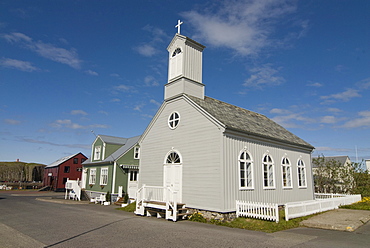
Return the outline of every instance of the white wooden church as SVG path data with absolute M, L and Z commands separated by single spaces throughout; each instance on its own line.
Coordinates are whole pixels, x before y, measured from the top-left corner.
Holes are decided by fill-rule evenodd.
M 136 214 L 145 215 L 155 209 L 164 209 L 167 219 L 171 219 L 171 212 L 184 208 L 209 211 L 221 214 L 235 213 L 237 200 L 283 204 L 289 202 L 314 200 L 314 192 L 311 163 L 311 154 L 314 147 L 265 116 L 209 97 L 205 96 L 205 86 L 202 81 L 202 54 L 204 46 L 178 32 L 168 46 L 169 58 L 168 81 L 165 87 L 163 103 L 139 140 L 141 155 L 139 168 L 140 172 Z

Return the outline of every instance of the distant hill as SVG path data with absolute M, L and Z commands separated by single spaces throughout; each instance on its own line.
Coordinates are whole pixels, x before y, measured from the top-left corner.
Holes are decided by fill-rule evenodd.
M 37 163 L 15 162 L 0 162 L 0 181 L 42 181 L 43 179 L 44 169 L 46 165 Z

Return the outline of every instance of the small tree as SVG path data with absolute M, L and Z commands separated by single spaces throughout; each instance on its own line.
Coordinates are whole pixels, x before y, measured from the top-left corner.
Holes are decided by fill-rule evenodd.
M 111 201 L 111 195 L 109 191 L 107 191 L 106 196 L 106 201 L 109 202 Z
M 124 198 L 123 203 L 126 203 L 124 204 L 128 203 L 129 199 L 129 197 L 127 193 L 124 195 Z
M 313 170 L 314 177 L 315 191 L 323 193 L 351 193 L 354 187 L 353 183 L 354 171 L 353 165 L 349 164 L 341 165 L 340 162 L 334 159 L 326 160 L 324 156 L 320 156 L 317 158 L 315 158 L 311 161 L 317 166 Z

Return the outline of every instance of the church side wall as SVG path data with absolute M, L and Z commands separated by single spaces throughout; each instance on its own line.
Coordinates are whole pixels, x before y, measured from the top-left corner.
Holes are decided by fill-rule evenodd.
M 139 188 L 144 184 L 152 186 L 163 186 L 163 166 L 166 155 L 172 149 L 178 151 L 182 157 L 182 201 L 189 207 L 203 209 L 219 210 L 221 198 L 221 189 L 222 185 L 221 180 L 221 144 L 222 136 L 220 131 L 216 125 L 207 119 L 199 112 L 182 98 L 178 98 L 168 103 L 163 109 L 140 144 L 141 150 Z M 176 129 L 171 130 L 168 125 L 168 117 L 173 111 L 177 111 L 180 115 L 180 121 L 179 125 Z
M 224 138 L 224 190 L 224 207 L 225 211 L 235 211 L 235 200 L 284 204 L 290 202 L 312 200 L 314 195 L 311 162 L 311 154 L 306 151 L 272 144 L 243 137 L 239 137 L 231 135 L 225 135 Z M 238 160 L 240 153 L 245 147 L 253 158 L 253 171 L 254 189 L 250 190 L 240 190 L 239 187 L 239 162 Z M 264 189 L 263 186 L 264 179 L 262 162 L 263 156 L 268 152 L 273 159 L 275 172 L 275 189 Z M 292 172 L 292 188 L 288 189 L 283 188 L 281 159 L 286 155 L 290 161 Z M 306 177 L 307 187 L 303 188 L 298 188 L 298 172 L 297 163 L 300 158 L 304 161 L 306 168 Z

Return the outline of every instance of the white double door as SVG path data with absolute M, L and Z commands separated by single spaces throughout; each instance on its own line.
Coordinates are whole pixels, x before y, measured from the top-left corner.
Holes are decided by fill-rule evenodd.
M 164 167 L 164 186 L 172 189 L 172 191 L 177 192 L 177 202 L 182 202 L 182 165 L 180 164 L 165 164 Z

